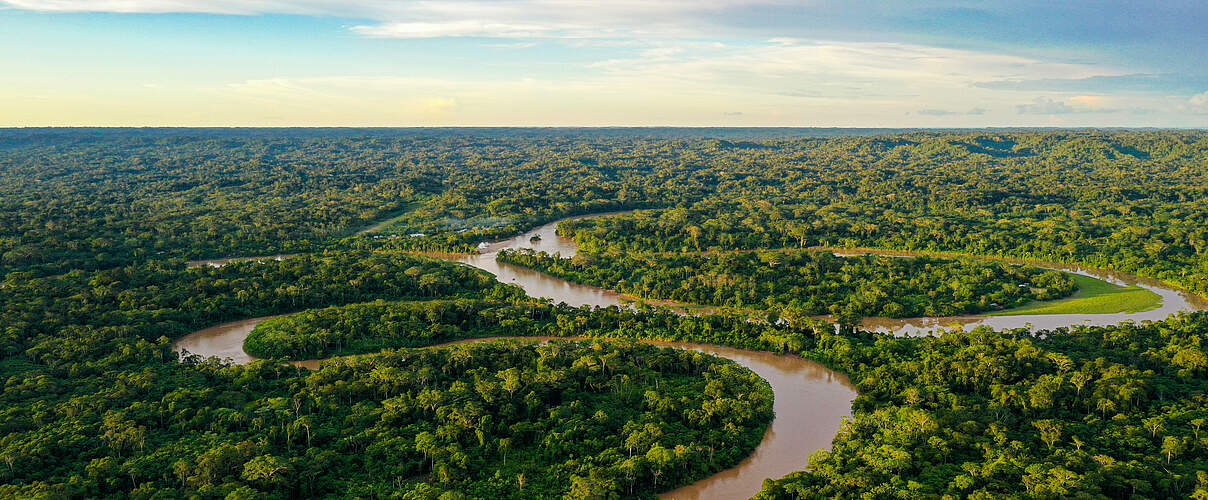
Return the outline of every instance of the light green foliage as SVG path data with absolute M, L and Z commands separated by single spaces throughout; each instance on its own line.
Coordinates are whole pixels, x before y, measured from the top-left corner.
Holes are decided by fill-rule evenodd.
M 1140 326 L 1082 327 L 1070 331 L 994 332 L 983 329 L 910 339 L 873 335 L 858 337 L 821 335 L 816 347 L 802 353 L 848 372 L 860 391 L 852 422 L 836 438 L 833 449 L 812 459 L 809 469 L 766 484 L 758 498 L 840 497 L 915 498 L 935 497 L 1114 498 L 1137 495 L 1152 498 L 1179 498 L 1195 489 L 1197 473 L 1208 466 L 1208 443 L 1198 431 L 1208 416 L 1208 371 L 1189 370 L 1174 362 L 1173 356 L 1189 345 L 1201 350 L 1208 342 L 1208 313 L 1194 313 Z
M 1011 310 L 992 313 L 990 315 L 1057 314 L 1097 314 L 1141 312 L 1159 307 L 1161 303 L 1161 297 L 1153 292 L 1138 286 L 1120 286 L 1088 276 L 1072 274 L 1072 278 L 1077 285 L 1078 291 L 1068 298 L 1041 303 L 1031 303 Z

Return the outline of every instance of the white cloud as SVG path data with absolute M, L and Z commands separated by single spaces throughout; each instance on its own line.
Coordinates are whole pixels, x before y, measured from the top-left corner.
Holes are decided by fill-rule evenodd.
M 489 43 L 484 45 L 488 47 L 500 49 L 522 49 L 531 48 L 537 46 L 537 42 L 507 42 L 505 43 Z
M 972 116 L 985 114 L 988 110 L 981 108 L 975 108 L 965 111 L 956 111 L 941 109 L 930 108 L 928 109 L 922 109 L 917 111 L 917 114 L 925 116 Z
M 514 124 L 515 109 L 525 109 L 524 123 L 599 125 L 676 124 L 699 120 L 710 124 L 721 118 L 737 124 L 790 124 L 891 125 L 891 117 L 912 116 L 938 124 L 967 124 L 972 117 L 999 124 L 1036 124 L 1042 115 L 1088 116 L 1084 111 L 1115 111 L 1117 104 L 1101 96 L 1057 96 L 1040 98 L 1013 111 L 1026 94 L 978 87 L 974 83 L 995 78 L 1043 78 L 1055 75 L 1117 74 L 1116 69 L 1089 64 L 1075 64 L 978 51 L 947 49 L 912 44 L 780 41 L 751 45 L 672 40 L 663 40 L 629 51 L 630 56 L 601 61 L 569 78 L 561 75 L 544 78 L 495 78 L 487 74 L 472 78 L 355 77 L 350 76 L 248 81 L 229 87 L 244 98 L 276 103 L 280 109 L 309 108 L 342 109 L 359 116 L 393 110 L 399 112 L 397 123 L 439 124 L 456 116 L 462 124 Z
M 784 4 L 787 0 L 617 0 L 606 2 L 590 0 L 453 0 L 440 2 L 415 2 L 379 8 L 373 6 L 365 17 L 377 20 L 378 24 L 352 27 L 355 32 L 377 37 L 416 38 L 445 37 L 552 38 L 580 39 L 585 38 L 675 37 L 707 36 L 712 35 L 704 18 L 728 8 L 762 5 Z
M 966 123 L 973 115 L 1004 124 L 1035 123 L 1029 114 L 1009 113 L 1023 96 L 1017 93 L 976 87 L 974 83 L 990 78 L 1114 74 L 1114 69 L 1087 64 L 1073 64 L 976 51 L 944 49 L 913 44 L 780 41 L 751 45 L 672 40 L 662 40 L 630 51 L 630 56 L 601 61 L 569 78 L 561 75 L 542 78 L 496 78 L 487 73 L 473 78 L 362 77 L 352 76 L 253 80 L 230 86 L 226 90 L 253 104 L 272 104 L 277 110 L 342 109 L 350 116 L 381 116 L 395 124 L 440 124 L 457 117 L 457 124 L 516 124 L 515 109 L 525 109 L 522 123 L 591 125 L 712 123 L 722 119 L 733 124 L 787 124 L 892 125 L 889 117 L 910 114 L 938 123 Z M 1026 113 L 1076 111 L 1107 103 L 1097 96 L 1075 96 L 1035 101 Z
M 352 30 L 361 34 L 373 37 L 392 38 L 478 37 L 509 38 L 538 38 L 550 36 L 554 30 L 551 26 L 510 24 L 472 20 L 458 20 L 446 22 L 403 22 L 354 26 Z M 569 30 L 563 29 L 558 32 L 564 34 Z
M 982 107 L 976 99 L 1001 93 L 975 88 L 974 83 L 989 78 L 1014 77 L 1046 77 L 1052 75 L 1098 75 L 1119 73 L 1114 68 L 1095 65 L 1058 62 L 979 51 L 940 48 L 913 44 L 889 43 L 859 43 L 832 41 L 805 42 L 780 39 L 766 44 L 717 47 L 709 44 L 667 43 L 657 51 L 649 50 L 631 57 L 617 58 L 594 63 L 594 67 L 616 78 L 648 82 L 668 82 L 689 89 L 704 87 L 718 92 L 741 89 L 805 98 L 872 100 L 935 97 L 945 101 L 969 96 L 968 108 Z
M 1203 93 L 1195 95 L 1189 99 L 1188 104 L 1191 111 L 1197 113 L 1208 114 L 1208 91 L 1203 92 Z

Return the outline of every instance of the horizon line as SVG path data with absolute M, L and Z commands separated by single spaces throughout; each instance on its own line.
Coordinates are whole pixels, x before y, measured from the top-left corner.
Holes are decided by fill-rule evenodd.
M 24 130 L 54 130 L 89 129 L 122 130 L 173 129 L 179 130 L 196 129 L 226 130 L 249 129 L 276 129 L 280 130 L 297 129 L 364 129 L 387 130 L 418 129 L 438 130 L 443 129 L 785 129 L 808 130 L 1032 130 L 1155 130 L 1208 131 L 1208 127 L 1154 126 L 1033 126 L 1026 125 L 994 126 L 914 127 L 884 126 L 880 127 L 858 126 L 814 126 L 746 125 L 389 125 L 385 126 L 379 125 L 31 125 L 27 126 L 0 126 L 1 131 Z

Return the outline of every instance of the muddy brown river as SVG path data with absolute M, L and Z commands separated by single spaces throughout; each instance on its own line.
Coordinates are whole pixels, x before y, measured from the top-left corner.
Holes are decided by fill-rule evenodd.
M 689 500 L 747 498 L 759 491 L 765 478 L 778 478 L 803 467 L 815 450 L 828 449 L 844 418 L 848 417 L 856 391 L 846 376 L 799 357 L 702 344 L 652 343 L 699 351 L 731 359 L 751 369 L 770 383 L 775 395 L 775 417 L 757 449 L 738 465 L 692 484 L 660 495 L 661 499 Z M 1175 312 L 1208 308 L 1203 299 L 1159 282 L 1123 273 L 1045 263 L 1043 267 L 1087 275 L 1117 284 L 1142 286 L 1162 296 L 1162 305 L 1154 310 L 1129 314 L 1036 315 L 896 319 L 870 318 L 863 323 L 866 329 L 900 335 L 924 334 L 941 327 L 986 325 L 997 329 L 1022 327 L 1051 328 L 1079 325 L 1105 325 L 1128 321 L 1160 320 Z M 486 244 L 477 255 L 458 255 L 451 259 L 493 273 L 501 282 L 519 285 L 532 297 L 546 297 L 575 306 L 602 306 L 630 304 L 632 300 L 609 290 L 574 283 L 525 268 L 496 261 L 499 250 L 529 248 L 572 257 L 578 249 L 573 240 L 556 235 L 556 221 L 534 229 L 516 237 Z M 221 358 L 243 364 L 255 359 L 242 351 L 243 340 L 263 318 L 256 318 L 209 327 L 182 337 L 174 343 L 175 350 Z M 273 256 L 189 262 L 192 266 L 219 265 L 232 261 L 283 257 Z M 870 250 L 872 254 L 903 255 L 908 253 Z M 313 368 L 321 361 L 313 360 L 297 364 Z M 606 215 L 594 214 L 571 219 Z

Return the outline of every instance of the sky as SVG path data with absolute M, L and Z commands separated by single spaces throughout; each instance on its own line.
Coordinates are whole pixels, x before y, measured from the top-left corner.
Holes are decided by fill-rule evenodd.
M 1201 0 L 1014 0 L 1010 1 L 730 0 L 0 0 L 0 126 L 791 126 L 814 127 L 1208 127 L 1208 2 Z

